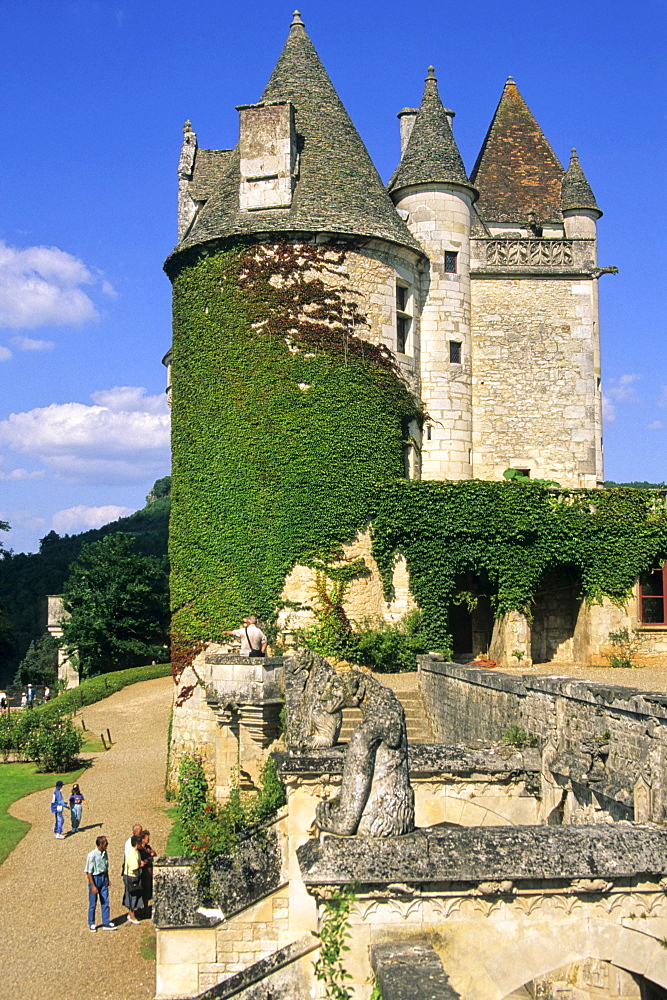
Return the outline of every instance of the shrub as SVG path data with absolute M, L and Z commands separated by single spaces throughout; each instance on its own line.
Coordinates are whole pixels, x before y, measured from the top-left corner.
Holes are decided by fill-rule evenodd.
M 616 631 L 609 632 L 608 641 L 615 651 L 608 656 L 610 667 L 615 668 L 633 668 L 638 666 L 634 657 L 642 650 L 645 638 L 641 631 L 623 628 Z
M 416 655 L 428 652 L 427 640 L 422 630 L 423 616 L 419 610 L 414 610 L 395 623 L 388 623 L 381 620 L 373 621 L 368 620 L 360 624 L 353 633 L 347 658 L 352 662 L 368 667 L 377 672 L 407 672 L 416 670 Z
M 243 795 L 237 785 L 233 786 L 227 800 L 219 804 L 210 798 L 201 758 L 195 754 L 184 754 L 179 769 L 179 790 L 177 810 L 182 829 L 182 849 L 196 858 L 193 868 L 200 890 L 205 897 L 211 898 L 211 866 L 217 856 L 233 854 L 237 849 L 239 837 L 247 834 L 260 823 L 270 818 L 286 802 L 285 789 L 278 777 L 274 762 L 270 757 L 260 771 L 260 791 Z
M 521 725 L 516 724 L 510 726 L 504 731 L 503 738 L 503 742 L 520 749 L 524 746 L 533 744 L 533 740 Z
M 70 716 L 52 720 L 41 720 L 40 724 L 32 728 L 27 743 L 27 752 L 30 759 L 36 762 L 42 771 L 55 771 L 64 772 L 74 768 L 84 740 L 82 731 L 74 727 Z

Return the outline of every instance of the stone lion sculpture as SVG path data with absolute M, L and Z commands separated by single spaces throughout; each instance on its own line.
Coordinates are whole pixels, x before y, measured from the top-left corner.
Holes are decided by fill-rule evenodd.
M 362 720 L 352 733 L 345 758 L 341 789 L 338 797 L 318 804 L 315 822 L 320 830 L 340 835 L 360 835 L 384 837 L 404 834 L 414 830 L 414 794 L 409 781 L 408 748 L 404 711 L 395 693 L 370 676 L 356 669 L 343 674 L 334 674 L 323 693 L 322 701 L 328 712 L 337 713 L 346 707 L 360 707 Z
M 288 741 L 290 745 L 306 749 L 327 748 L 335 745 L 339 737 L 342 721 L 342 710 L 329 711 L 322 701 L 323 694 L 335 673 L 332 666 L 323 657 L 305 649 L 285 661 L 286 681 L 285 685 L 288 711 Z

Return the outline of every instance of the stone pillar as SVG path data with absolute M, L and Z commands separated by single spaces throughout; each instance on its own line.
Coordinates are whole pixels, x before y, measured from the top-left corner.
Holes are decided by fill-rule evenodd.
M 495 622 L 489 651 L 489 655 L 500 667 L 519 666 L 532 667 L 531 632 L 531 626 L 527 617 L 519 612 L 513 611 Z M 523 656 L 519 661 L 514 654 L 515 651 L 523 652 Z
M 47 600 L 47 631 L 53 638 L 60 639 L 63 635 L 61 621 L 67 614 L 63 605 L 62 597 L 58 595 L 48 595 Z M 58 648 L 58 666 L 57 671 L 58 681 L 65 681 L 65 688 L 69 689 L 78 686 L 80 681 L 79 674 L 72 664 L 67 654 L 63 648 Z

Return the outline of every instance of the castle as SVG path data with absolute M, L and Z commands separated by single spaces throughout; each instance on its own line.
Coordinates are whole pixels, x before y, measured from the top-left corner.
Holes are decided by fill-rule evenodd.
M 240 140 L 235 150 L 202 150 L 187 124 L 179 169 L 179 252 L 234 235 L 269 241 L 280 234 L 315 240 L 343 240 L 352 253 L 355 282 L 367 312 L 367 327 L 357 335 L 391 350 L 427 415 L 423 428 L 413 424 L 409 434 L 408 476 L 429 479 L 499 479 L 508 467 L 570 487 L 594 487 L 602 483 L 600 367 L 597 279 L 596 224 L 601 213 L 574 151 L 565 171 L 510 77 L 472 171 L 467 175 L 452 130 L 453 112 L 443 107 L 433 67 L 429 68 L 421 105 L 400 111 L 401 160 L 385 190 L 296 13 L 283 52 L 259 103 L 240 107 Z
M 201 150 L 187 122 L 179 166 L 179 243 L 164 265 L 174 285 L 174 338 L 169 367 L 173 433 L 172 520 L 170 530 L 175 681 L 170 783 L 182 752 L 196 753 L 215 799 L 261 784 L 261 767 L 270 753 L 286 789 L 286 806 L 209 868 L 208 890 L 193 873 L 192 858 L 161 858 L 156 864 L 157 995 L 161 1000 L 346 996 L 343 967 L 360 998 L 449 997 L 463 1000 L 657 1000 L 667 989 L 667 715 L 663 695 L 559 677 L 508 674 L 443 660 L 439 654 L 418 657 L 418 672 L 393 677 L 403 707 L 388 718 L 380 749 L 365 735 L 365 760 L 380 761 L 381 780 L 400 765 L 413 784 L 416 829 L 401 836 L 326 835 L 335 791 L 362 787 L 369 777 L 354 768 L 366 719 L 383 722 L 382 704 L 399 705 L 389 691 L 361 707 L 362 675 L 322 687 L 310 656 L 264 659 L 228 655 L 224 631 L 249 611 L 285 626 L 321 599 L 358 621 L 368 614 L 396 620 L 416 602 L 422 610 L 431 648 L 448 642 L 463 661 L 486 651 L 498 664 L 600 661 L 609 630 L 641 624 L 659 660 L 667 650 L 667 590 L 662 569 L 645 578 L 622 606 L 635 580 L 667 558 L 665 496 L 603 488 L 596 225 L 601 214 L 575 154 L 564 170 L 510 78 L 469 177 L 452 134 L 453 113 L 443 106 L 430 68 L 420 108 L 400 112 L 402 159 L 385 189 L 297 15 L 260 103 L 240 106 L 240 140 L 233 150 Z M 330 741 L 307 742 L 309 711 L 321 717 L 334 690 L 347 692 Z M 331 912 L 350 949 L 320 948 Z M 507 732 L 534 736 L 534 746 L 508 747 Z M 283 696 L 286 704 L 283 751 L 275 750 Z M 503 481 L 508 469 L 524 473 L 520 482 Z
M 394 580 L 376 571 L 370 542 L 383 488 L 404 479 L 424 490 L 396 494 L 389 520 L 411 499 L 424 507 L 406 545 L 422 531 L 422 564 L 429 537 L 428 493 L 445 512 L 452 509 L 444 493 L 428 492 L 429 484 L 481 487 L 463 507 L 480 515 L 466 537 L 477 536 L 503 504 L 519 509 L 522 497 L 481 489 L 484 483 L 500 485 L 507 470 L 572 491 L 592 490 L 598 497 L 563 500 L 592 514 L 607 502 L 621 523 L 665 506 L 660 498 L 610 498 L 603 484 L 598 278 L 615 268 L 598 266 L 596 228 L 601 213 L 575 153 L 565 171 L 511 78 L 507 81 L 475 165 L 467 174 L 452 131 L 453 112 L 444 107 L 430 66 L 420 106 L 400 111 L 401 160 L 385 189 L 296 12 L 282 52 L 259 103 L 239 106 L 240 137 L 234 149 L 201 149 L 187 121 L 179 163 L 178 244 L 164 266 L 174 285 L 174 342 L 167 359 L 173 408 L 173 497 L 171 535 L 173 631 L 187 658 L 251 609 L 286 626 L 313 602 L 317 561 L 364 559 L 372 575 L 349 586 L 349 616 L 357 620 L 377 614 L 394 621 L 421 600 L 405 549 L 394 550 Z M 487 653 L 503 664 L 519 649 L 525 660 L 597 660 L 609 631 L 644 622 L 639 589 L 624 612 L 613 604 L 589 609 L 580 598 L 622 597 L 624 588 L 583 567 L 582 559 L 596 560 L 596 544 L 576 544 L 574 557 L 558 540 L 522 595 L 504 571 L 484 564 L 484 549 L 451 557 L 447 572 L 432 570 L 430 642 L 438 649 L 450 633 L 456 655 Z M 625 571 L 625 593 L 640 574 L 657 566 L 657 548 Z M 455 592 L 481 595 L 470 612 L 450 601 Z M 506 534 L 523 560 L 523 524 Z M 655 633 L 653 652 L 664 653 L 664 634 Z M 513 597 L 489 604 L 506 587 Z M 497 615 L 503 600 L 510 616 Z M 522 612 L 533 601 L 532 618 Z

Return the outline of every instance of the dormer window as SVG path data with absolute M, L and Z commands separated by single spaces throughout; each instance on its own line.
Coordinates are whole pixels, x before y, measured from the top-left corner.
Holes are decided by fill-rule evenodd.
M 408 286 L 397 282 L 396 287 L 396 351 L 400 354 L 404 354 L 408 353 L 408 344 L 412 321 L 410 299 L 410 291 Z

